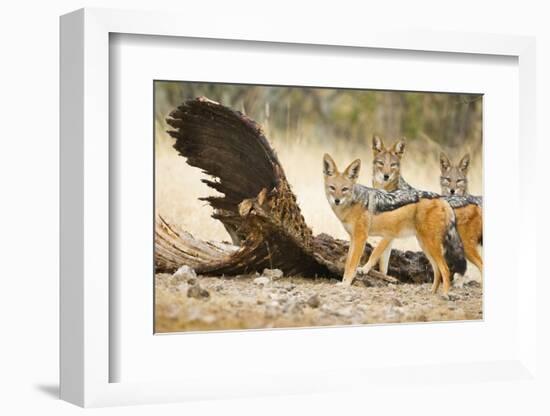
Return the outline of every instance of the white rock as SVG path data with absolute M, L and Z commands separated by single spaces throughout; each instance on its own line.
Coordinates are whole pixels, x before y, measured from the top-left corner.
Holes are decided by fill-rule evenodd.
M 176 281 L 186 281 L 190 279 L 196 279 L 197 276 L 193 268 L 190 267 L 186 265 L 184 265 L 179 268 L 172 276 L 172 278 Z
M 253 282 L 258 285 L 266 285 L 270 283 L 271 281 L 268 277 L 262 276 L 254 279 Z
M 177 286 L 177 290 L 183 293 L 187 293 L 189 286 L 187 283 L 181 283 Z
M 279 279 L 283 277 L 283 272 L 279 269 L 269 269 L 265 268 L 262 274 L 262 275 L 271 279 L 272 280 L 274 280 Z

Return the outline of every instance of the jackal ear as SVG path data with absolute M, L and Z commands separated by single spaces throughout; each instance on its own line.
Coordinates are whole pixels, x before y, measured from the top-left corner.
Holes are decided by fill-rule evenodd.
M 458 165 L 459 170 L 463 173 L 466 174 L 470 163 L 470 156 L 467 152 L 467 154 L 463 156 Z
M 403 138 L 397 141 L 392 147 L 392 152 L 394 153 L 400 158 L 402 157 L 405 150 L 406 143 L 406 139 L 404 136 Z
M 344 175 L 348 177 L 348 178 L 352 180 L 356 180 L 358 178 L 360 169 L 361 163 L 360 159 L 356 159 L 348 166 L 344 172 Z
M 324 175 L 328 176 L 332 176 L 337 172 L 337 168 L 335 163 L 334 161 L 329 154 L 324 154 L 323 159 L 323 171 Z
M 379 136 L 375 135 L 374 134 L 372 141 L 372 147 L 374 155 L 376 156 L 376 155 L 384 150 L 384 144 L 382 140 Z
M 445 172 L 449 170 L 451 166 L 450 160 L 444 152 L 441 152 L 440 155 L 440 166 L 441 172 Z

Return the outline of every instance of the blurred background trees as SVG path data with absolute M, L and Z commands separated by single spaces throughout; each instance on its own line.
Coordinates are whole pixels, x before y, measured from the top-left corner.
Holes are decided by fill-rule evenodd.
M 352 147 L 365 146 L 366 141 L 370 142 L 372 135 L 378 134 L 389 143 L 404 136 L 411 147 L 421 151 L 436 151 L 440 148 L 452 154 L 460 152 L 465 148 L 474 153 L 481 153 L 482 141 L 482 95 L 468 94 L 433 93 L 317 88 L 256 86 L 206 83 L 155 81 L 155 115 L 159 124 L 164 126 L 164 120 L 171 110 L 184 101 L 199 96 L 204 96 L 245 113 L 263 126 L 267 136 L 271 141 L 278 144 L 290 141 L 312 141 L 321 146 L 324 141 L 338 139 Z
M 169 127 L 165 121 L 170 112 L 186 100 L 204 96 L 244 113 L 262 125 L 267 137 L 276 151 L 308 224 L 315 233 L 325 232 L 338 238 L 349 238 L 326 201 L 322 173 L 322 156 L 329 152 L 342 168 L 358 157 L 362 162 L 359 182 L 368 185 L 372 183 L 372 135 L 379 134 L 388 146 L 405 135 L 408 144 L 400 169 L 408 182 L 417 188 L 440 192 L 439 152 L 443 149 L 455 163 L 465 152 L 470 152 L 469 189 L 475 195 L 483 195 L 482 142 L 482 95 L 290 87 L 279 87 L 202 83 L 155 81 L 155 180 L 156 210 L 172 223 L 177 224 L 200 238 L 217 240 L 229 238 L 220 223 L 210 218 L 211 212 L 198 198 L 217 194 L 200 181 L 206 177 L 201 171 L 186 164 L 173 147 L 174 141 L 166 132 Z M 400 240 L 398 249 L 419 249 L 413 238 Z

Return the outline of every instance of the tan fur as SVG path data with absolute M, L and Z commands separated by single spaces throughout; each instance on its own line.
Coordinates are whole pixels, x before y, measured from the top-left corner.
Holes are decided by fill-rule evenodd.
M 391 211 L 375 214 L 370 213 L 363 205 L 352 203 L 348 197 L 344 197 L 344 203 L 335 204 L 335 200 L 340 200 L 342 188 L 351 188 L 356 182 L 360 163 L 356 159 L 343 173 L 339 172 L 333 160 L 329 155 L 325 155 L 323 163 L 326 195 L 334 212 L 350 236 L 350 246 L 344 269 L 343 284 L 350 285 L 355 277 L 366 242 L 369 235 L 384 237 L 374 249 L 367 263 L 359 270 L 363 273 L 367 273 L 378 261 L 393 239 L 408 235 L 415 235 L 431 263 L 434 270 L 434 282 L 431 290 L 435 293 L 442 278 L 443 284 L 443 294 L 447 296 L 450 286 L 450 276 L 449 269 L 444 258 L 444 250 L 443 245 L 446 231 L 454 216 L 452 209 L 446 201 L 439 199 L 422 199 L 418 202 Z M 350 175 L 350 167 L 354 171 L 354 175 Z
M 482 273 L 483 265 L 483 261 L 478 249 L 478 246 L 482 236 L 482 230 L 483 226 L 482 221 L 482 208 L 476 205 L 469 205 L 467 206 L 455 209 L 456 223 L 459 235 L 463 242 L 465 257 L 479 269 L 480 273 Z
M 457 164 L 453 164 L 445 153 L 441 151 L 440 156 L 440 181 L 441 193 L 446 196 L 453 195 L 463 196 L 468 194 L 468 182 L 467 175 L 470 162 L 470 158 L 469 154 L 465 154 Z
M 405 138 L 397 141 L 390 147 L 386 148 L 381 138 L 374 135 L 372 144 L 373 154 L 373 186 L 378 189 L 383 189 L 386 187 L 397 187 L 399 182 L 401 158 L 404 152 L 406 142 Z
M 399 183 L 401 159 L 405 149 L 406 142 L 405 138 L 397 141 L 391 146 L 388 149 L 380 137 L 375 135 L 372 140 L 373 160 L 373 172 L 372 179 L 373 187 L 377 189 L 397 189 Z M 379 261 L 379 269 L 382 273 L 387 274 L 389 266 L 389 260 L 392 248 L 391 242 L 387 244 L 386 250 L 382 254 Z
M 464 246 L 465 257 L 479 269 L 482 274 L 483 262 L 478 247 L 482 234 L 482 210 L 477 204 L 455 209 L 457 229 Z M 443 151 L 440 155 L 441 183 L 441 192 L 444 196 L 453 194 L 463 196 L 467 191 L 467 175 L 470 158 L 468 154 L 464 155 L 457 164 L 453 165 Z M 395 148 L 400 147 L 399 161 L 404 153 L 404 141 L 398 141 L 389 148 L 385 147 L 381 139 L 376 136 L 373 139 L 373 150 L 374 154 L 373 167 L 373 187 L 391 192 L 398 189 L 400 174 L 400 165 L 390 181 L 375 180 L 381 176 L 375 173 L 380 171 L 380 165 L 376 166 L 376 160 L 390 160 L 388 155 L 395 154 L 396 158 Z M 380 261 L 380 272 L 387 273 L 388 263 Z M 390 168 L 386 162 L 385 169 Z M 388 252 L 384 255 L 389 256 L 390 246 Z
M 465 257 L 477 267 L 482 274 L 483 261 L 478 248 L 482 235 L 483 222 L 482 221 L 482 211 L 481 207 L 474 205 L 464 207 L 455 209 L 457 225 L 457 230 L 463 242 L 465 254 Z M 467 175 L 470 162 L 470 158 L 469 154 L 465 154 L 458 163 L 453 164 L 445 153 L 441 151 L 440 156 L 440 179 L 441 193 L 444 195 L 456 195 L 463 196 L 468 194 L 468 182 Z

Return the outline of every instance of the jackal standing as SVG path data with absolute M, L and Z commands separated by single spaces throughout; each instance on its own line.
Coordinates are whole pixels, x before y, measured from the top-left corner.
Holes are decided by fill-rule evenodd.
M 471 204 L 466 206 L 457 208 L 455 210 L 457 221 L 457 228 L 463 242 L 466 258 L 476 266 L 482 274 L 483 261 L 480 253 L 478 249 L 478 245 L 482 245 L 483 228 L 482 217 L 482 209 L 480 205 Z M 440 157 L 440 179 L 441 193 L 446 196 L 469 196 L 467 175 L 470 162 L 470 158 L 469 154 L 464 155 L 457 164 L 452 164 L 450 160 L 445 153 L 441 152 Z
M 349 251 L 346 260 L 342 284 L 350 285 L 353 281 L 369 235 L 379 236 L 383 237 L 378 246 L 374 248 L 366 264 L 358 270 L 366 274 L 378 261 L 380 256 L 394 238 L 412 235 L 416 236 L 420 246 L 425 253 L 435 273 L 431 292 L 436 293 L 442 279 L 443 285 L 443 295 L 447 297 L 450 286 L 450 273 L 449 266 L 458 273 L 463 273 L 466 265 L 462 244 L 456 230 L 454 212 L 448 203 L 442 198 L 427 199 L 419 197 L 419 193 L 413 190 L 388 193 L 361 185 L 357 183 L 361 162 L 357 158 L 341 173 L 331 156 L 325 153 L 323 160 L 323 169 L 326 197 L 333 211 L 341 222 L 350 237 Z
M 477 246 L 482 243 L 482 219 L 481 198 L 470 196 L 467 192 L 467 180 L 466 175 L 469 163 L 469 155 L 465 156 L 456 167 L 452 167 L 447 157 L 442 153 L 440 157 L 442 193 L 453 208 L 456 216 L 456 226 L 463 243 L 466 258 L 470 261 L 482 272 L 483 262 Z M 381 138 L 375 135 L 372 141 L 373 157 L 373 187 L 390 192 L 394 192 L 398 190 L 410 190 L 415 188 L 408 184 L 401 174 L 401 162 L 406 146 L 406 139 L 397 140 L 391 147 L 386 147 Z M 379 267 L 380 271 L 387 275 L 391 246 L 381 256 Z M 443 182 L 447 187 L 443 189 Z

